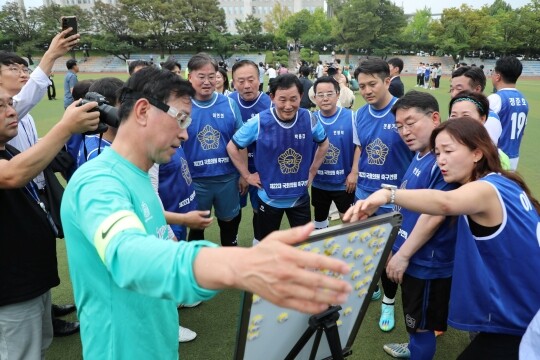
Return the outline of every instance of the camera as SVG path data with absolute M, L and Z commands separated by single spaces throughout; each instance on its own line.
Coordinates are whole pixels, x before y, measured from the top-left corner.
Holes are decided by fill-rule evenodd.
M 88 92 L 85 96 L 80 102 L 78 106 L 80 106 L 90 102 L 97 102 L 98 106 L 90 111 L 99 111 L 99 123 L 97 129 L 93 131 L 85 133 L 85 135 L 98 134 L 104 133 L 108 128 L 108 126 L 118 128 L 120 122 L 118 116 L 118 110 L 114 107 L 109 104 L 104 96 L 98 93 L 94 92 Z

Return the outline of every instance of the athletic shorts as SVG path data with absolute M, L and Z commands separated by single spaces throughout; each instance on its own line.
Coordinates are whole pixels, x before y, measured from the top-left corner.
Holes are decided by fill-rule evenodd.
M 418 329 L 443 331 L 447 331 L 447 324 L 451 282 L 452 278 L 424 280 L 413 277 L 404 273 L 403 281 L 401 285 L 403 309 L 407 333 L 414 333 Z
M 348 194 L 345 190 L 337 191 L 324 190 L 311 186 L 311 203 L 314 207 L 315 221 L 323 221 L 327 219 L 332 200 L 336 205 L 338 211 L 343 214 L 355 203 L 355 196 L 354 192 Z
M 240 198 L 238 188 L 238 176 L 233 177 L 219 177 L 224 181 L 212 181 L 212 178 L 194 179 L 193 183 L 196 193 L 196 197 L 198 205 L 197 210 L 211 210 L 214 206 L 214 213 L 219 220 L 229 221 L 237 216 L 240 210 Z

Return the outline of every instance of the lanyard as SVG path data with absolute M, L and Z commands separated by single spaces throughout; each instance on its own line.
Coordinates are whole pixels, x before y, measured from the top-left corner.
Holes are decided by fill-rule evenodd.
M 58 236 L 58 229 L 49 211 L 47 211 L 46 207 L 43 201 L 39 198 L 37 190 L 37 186 L 32 179 L 28 184 L 24 187 L 26 191 L 34 201 L 38 204 L 45 214 L 51 228 L 56 236 Z M 6 149 L 7 154 L 13 158 L 13 154 L 12 154 Z

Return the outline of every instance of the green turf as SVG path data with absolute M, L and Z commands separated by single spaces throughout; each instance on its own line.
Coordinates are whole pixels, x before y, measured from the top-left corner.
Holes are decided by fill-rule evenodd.
M 180 345 L 180 354 L 182 359 L 205 360 L 231 359 L 233 355 L 240 308 L 240 291 L 229 290 L 221 293 L 212 300 L 192 309 L 184 309 L 180 311 L 181 323 L 200 334 L 196 340 L 190 343 Z M 382 345 L 389 342 L 407 342 L 407 336 L 403 323 L 398 293 L 396 313 L 396 328 L 388 334 L 380 331 L 377 324 L 380 313 L 380 302 L 374 302 L 369 308 L 354 344 L 351 359 L 390 359 L 382 350 Z M 540 170 L 534 153 L 539 150 L 534 139 L 540 139 L 540 88 L 537 80 L 522 80 L 518 81 L 518 88 L 524 92 L 530 104 L 529 122 L 525 132 L 519 170 L 536 196 L 540 196 Z M 48 101 L 46 97 L 31 113 L 36 121 L 38 132 L 42 135 L 60 118 L 63 111 L 62 91 L 63 75 L 57 74 L 55 78 L 57 89 L 57 101 Z M 468 343 L 467 334 L 450 328 L 447 333 L 437 339 L 436 359 L 454 359 Z M 78 334 L 64 338 L 55 338 L 51 347 L 47 354 L 47 359 L 81 359 L 81 344 Z M 62 281 L 61 285 L 53 290 L 53 301 L 60 304 L 72 303 L 73 299 L 67 266 L 64 240 L 59 240 L 58 245 L 58 254 L 59 270 Z M 239 244 L 248 247 L 253 236 L 251 226 L 251 210 L 247 208 L 243 212 L 243 217 L 239 234 Z M 443 117 L 448 113 L 449 89 L 448 76 L 441 79 L 441 88 L 430 92 L 438 99 Z M 214 241 L 218 240 L 217 224 L 213 224 L 206 232 L 206 237 Z M 402 77 L 407 90 L 414 89 L 415 77 Z M 97 75 L 79 74 L 79 80 L 107 76 L 107 74 Z M 358 94 L 354 110 L 365 103 Z M 122 74 L 119 78 L 126 79 L 127 75 Z

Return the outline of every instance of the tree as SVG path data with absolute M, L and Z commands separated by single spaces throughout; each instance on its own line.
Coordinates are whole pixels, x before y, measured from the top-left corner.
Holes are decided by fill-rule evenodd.
M 135 37 L 142 38 L 147 38 L 154 42 L 160 51 L 161 57 L 164 57 L 166 47 L 170 39 L 169 38 L 173 32 L 174 26 L 178 23 L 182 16 L 180 10 L 184 5 L 184 1 L 174 0 L 170 1 L 144 0 L 121 0 L 121 4 L 125 7 L 127 16 L 128 27 L 133 31 Z
M 115 37 L 121 40 L 130 38 L 129 34 L 130 34 L 128 14 L 129 10 L 121 3 L 117 5 L 108 4 L 98 0 L 95 4 L 93 12 L 96 23 L 96 32 L 106 35 L 109 37 Z
M 279 2 L 276 2 L 271 12 L 265 17 L 265 21 L 263 23 L 263 27 L 266 32 L 271 33 L 276 33 L 280 26 L 288 17 L 292 15 L 291 11 L 288 6 L 283 5 Z
M 181 38 L 194 44 L 199 51 L 207 47 L 212 46 L 210 39 L 211 32 L 225 33 L 227 29 L 225 19 L 225 13 L 223 9 L 219 7 L 219 0 L 174 0 L 182 4 L 179 10 L 180 14 L 176 20 L 173 28 L 179 33 Z
M 540 0 L 531 0 L 530 3 L 524 6 L 518 10 L 521 26 L 526 30 L 523 35 L 523 41 L 528 53 L 527 56 L 533 55 L 529 52 L 534 51 L 534 54 L 540 53 Z
M 2 33 L 4 40 L 12 42 L 15 46 L 24 42 L 30 41 L 37 36 L 38 28 L 34 18 L 27 18 L 26 13 L 22 13 L 21 10 L 16 2 L 9 2 L 3 5 L 0 14 L 0 33 Z
M 239 35 L 244 36 L 259 36 L 262 32 L 262 21 L 258 18 L 251 14 L 246 17 L 244 21 L 237 19 L 235 22 L 236 29 Z
M 430 49 L 432 46 L 429 41 L 429 32 L 432 14 L 429 8 L 425 7 L 425 8 L 421 10 L 417 10 L 412 19 L 407 25 L 404 30 L 402 37 L 404 41 L 410 44 L 410 48 L 417 50 L 423 50 L 427 45 Z
M 406 23 L 405 16 L 402 9 L 398 7 L 388 0 L 347 0 L 342 2 L 339 0 L 332 0 L 328 2 L 335 14 L 333 25 L 333 33 L 346 50 L 346 61 L 348 61 L 348 52 L 350 48 L 361 48 L 372 49 L 375 47 L 382 49 L 387 49 L 398 44 L 398 35 Z
M 306 8 L 290 16 L 281 23 L 279 27 L 280 31 L 286 36 L 293 39 L 295 43 L 298 43 L 301 36 L 308 31 L 309 28 L 312 21 L 312 15 Z

